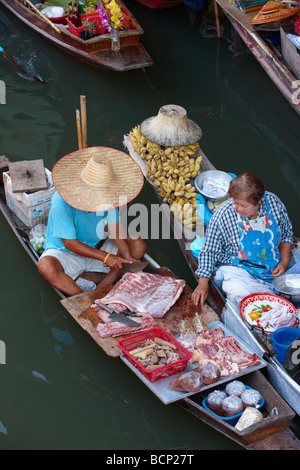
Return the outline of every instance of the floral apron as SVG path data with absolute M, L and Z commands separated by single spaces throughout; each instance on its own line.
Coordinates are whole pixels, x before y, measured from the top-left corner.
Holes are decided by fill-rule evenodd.
M 240 242 L 239 251 L 237 256 L 230 256 L 232 262 L 236 265 L 246 270 L 252 275 L 263 280 L 269 281 L 274 279 L 270 272 L 280 261 L 280 254 L 279 250 L 280 238 L 280 230 L 271 212 L 269 204 L 266 196 L 264 196 L 267 209 L 266 215 L 255 219 L 243 220 L 237 211 L 238 222 L 239 224 Z

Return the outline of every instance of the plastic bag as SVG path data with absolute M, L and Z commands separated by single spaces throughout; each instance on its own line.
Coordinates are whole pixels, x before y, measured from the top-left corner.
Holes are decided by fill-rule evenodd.
M 180 330 L 180 334 L 177 340 L 185 349 L 190 350 L 194 348 L 195 347 L 196 337 L 196 333 L 193 326 L 190 321 L 186 320 L 181 320 Z
M 263 420 L 263 416 L 261 412 L 255 408 L 247 407 L 239 419 L 235 426 L 235 428 L 239 431 L 241 431 L 255 423 L 259 422 Z
M 299 249 L 295 250 L 293 250 L 291 254 L 291 260 L 287 270 L 285 273 L 286 274 L 300 274 L 300 256 Z
M 43 253 L 44 249 L 44 243 L 45 245 L 47 227 L 43 224 L 39 224 L 32 228 L 30 232 L 29 237 L 30 243 L 34 249 L 36 253 L 40 255 Z
M 208 208 L 206 199 L 200 194 L 197 194 L 196 198 L 197 200 L 197 215 L 199 220 L 203 222 L 205 226 L 207 226 L 210 220 L 213 215 L 212 211 Z
M 190 249 L 194 258 L 198 263 L 198 257 L 201 250 L 203 246 L 205 238 L 198 235 L 196 235 L 196 237 L 192 242 L 190 245 Z

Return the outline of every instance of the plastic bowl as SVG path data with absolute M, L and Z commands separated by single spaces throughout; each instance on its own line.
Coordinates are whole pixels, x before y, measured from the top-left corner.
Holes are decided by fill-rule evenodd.
M 276 356 L 279 361 L 283 364 L 285 362 L 285 358 L 286 352 L 288 348 L 296 339 L 300 337 L 300 329 L 293 327 L 284 327 L 274 331 L 272 335 L 272 339 Z
M 216 170 L 209 170 L 201 173 L 196 177 L 195 182 L 195 186 L 198 192 L 204 197 L 208 200 L 217 201 L 225 200 L 228 196 L 228 192 L 230 181 L 234 178 L 227 173 L 222 171 Z M 213 193 L 213 188 L 215 188 L 215 196 Z M 212 187 L 209 187 L 210 183 Z

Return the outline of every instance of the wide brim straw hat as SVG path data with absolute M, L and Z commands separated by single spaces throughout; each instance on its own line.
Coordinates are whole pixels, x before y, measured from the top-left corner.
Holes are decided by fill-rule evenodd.
M 165 105 L 159 109 L 158 115 L 147 119 L 142 122 L 140 126 L 140 130 L 143 136 L 150 141 L 167 147 L 176 147 L 190 145 L 198 141 L 202 136 L 202 130 L 193 120 L 188 119 L 186 110 L 182 107 L 177 105 Z
M 136 198 L 142 189 L 144 182 L 144 178 L 141 169 L 131 156 L 121 151 L 112 148 L 104 147 L 91 147 L 75 151 L 61 158 L 54 166 L 52 172 L 53 183 L 57 191 L 60 195 L 70 206 L 83 211 L 93 212 L 104 211 L 122 206 Z

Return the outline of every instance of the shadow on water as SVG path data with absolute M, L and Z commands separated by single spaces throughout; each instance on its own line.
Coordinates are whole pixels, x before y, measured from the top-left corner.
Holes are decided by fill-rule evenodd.
M 234 52 L 228 29 L 223 28 L 224 36 L 220 42 L 216 37 L 214 26 L 205 18 L 198 15 L 191 27 L 191 18 L 183 5 L 160 12 L 149 11 L 128 0 L 126 4 L 144 28 L 142 42 L 154 60 L 153 67 L 121 73 L 96 70 L 74 60 L 35 34 L 0 6 L 0 44 L 31 73 L 36 74 L 46 81 L 45 85 L 26 80 L 12 64 L 0 58 L 0 79 L 6 83 L 6 104 L 0 107 L 0 153 L 8 156 L 12 161 L 43 158 L 49 170 L 59 158 L 77 148 L 75 113 L 82 93 L 87 99 L 88 145 L 109 145 L 123 150 L 123 135 L 144 119 L 157 114 L 159 107 L 165 104 L 179 104 L 186 108 L 189 118 L 199 123 L 203 131 L 201 147 L 217 168 L 236 173 L 247 170 L 260 173 L 269 189 L 277 193 L 286 203 L 297 234 L 300 230 L 295 201 L 299 201 L 299 119 L 251 55 L 243 51 Z M 145 449 L 168 450 L 235 449 L 239 447 L 192 416 L 175 404 L 163 405 L 127 368 L 120 360 L 107 357 L 60 305 L 58 297 L 39 275 L 14 238 L 4 219 L 0 215 L 1 299 L 1 340 L 6 342 L 7 362 L 1 372 L 0 449 Z M 174 240 L 149 239 L 149 252 L 163 265 L 167 265 L 191 284 L 194 280 Z M 137 201 L 148 206 L 157 202 L 147 182 Z

